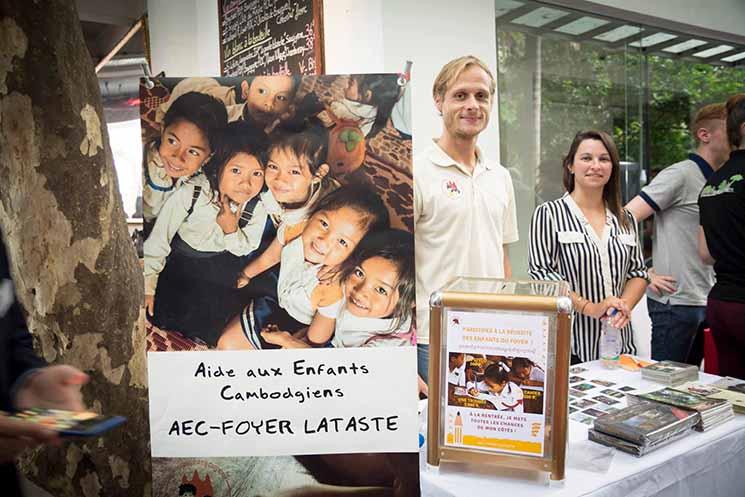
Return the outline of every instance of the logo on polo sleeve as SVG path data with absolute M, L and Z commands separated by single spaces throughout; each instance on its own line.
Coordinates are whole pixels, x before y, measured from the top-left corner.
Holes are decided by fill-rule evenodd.
M 458 185 L 454 180 L 450 179 L 445 179 L 447 180 L 443 180 L 442 185 L 443 191 L 448 198 L 453 199 L 457 198 L 461 196 L 462 192 Z

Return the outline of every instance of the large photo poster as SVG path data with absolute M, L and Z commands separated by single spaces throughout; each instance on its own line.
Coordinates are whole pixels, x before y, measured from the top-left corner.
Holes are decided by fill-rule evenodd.
M 396 74 L 324 76 L 262 76 L 239 78 L 166 78 L 143 82 L 141 89 L 144 245 L 143 250 L 147 320 L 146 333 L 151 365 L 151 428 L 171 426 L 153 435 L 153 495 L 233 496 L 346 494 L 368 486 L 386 496 L 394 486 L 418 494 L 418 457 L 408 411 L 415 412 L 416 390 L 414 339 L 414 273 L 411 149 L 405 91 Z M 246 412 L 244 440 L 210 441 L 210 422 L 216 437 L 235 430 L 241 409 Z M 390 452 L 364 452 L 364 437 L 376 429 L 391 441 L 368 447 L 390 447 Z M 271 424 L 277 443 L 248 441 L 246 434 L 262 435 Z M 185 446 L 162 441 L 186 434 L 205 438 Z M 324 434 L 317 446 L 332 448 L 308 454 L 307 439 Z M 388 416 L 377 411 L 393 398 L 401 411 Z M 204 419 L 200 433 L 190 416 L 190 407 Z M 233 418 L 212 423 L 207 417 L 230 411 Z M 278 419 L 263 419 L 262 432 L 253 423 L 260 412 Z M 179 409 L 183 416 L 172 423 L 166 419 Z M 300 431 L 306 438 L 294 441 Z

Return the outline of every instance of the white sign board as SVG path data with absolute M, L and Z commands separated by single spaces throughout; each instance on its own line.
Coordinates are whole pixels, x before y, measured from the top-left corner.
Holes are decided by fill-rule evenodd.
M 256 352 L 148 352 L 152 457 L 212 457 L 290 455 L 372 452 L 416 452 L 418 448 L 416 349 L 412 347 L 276 350 Z

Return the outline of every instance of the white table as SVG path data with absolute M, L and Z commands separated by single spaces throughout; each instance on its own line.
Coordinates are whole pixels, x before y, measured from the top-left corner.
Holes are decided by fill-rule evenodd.
M 422 457 L 421 494 L 426 497 L 472 496 L 487 495 L 559 497 L 580 496 L 607 497 L 741 497 L 745 496 L 745 415 L 736 414 L 735 419 L 704 433 L 694 432 L 682 439 L 639 458 L 616 450 L 609 468 L 605 473 L 576 468 L 578 453 L 594 449 L 601 450 L 602 446 L 587 441 L 587 426 L 575 421 L 569 420 L 569 445 L 567 451 L 566 481 L 558 485 L 547 483 L 547 476 L 500 468 L 473 467 L 461 464 L 443 463 L 438 473 L 427 471 Z M 588 379 L 601 378 L 647 391 L 663 388 L 661 384 L 642 380 L 639 372 L 634 373 L 623 370 L 606 370 L 596 362 L 581 364 L 590 371 L 580 374 Z M 706 383 L 714 382 L 718 377 L 700 372 L 699 381 Z

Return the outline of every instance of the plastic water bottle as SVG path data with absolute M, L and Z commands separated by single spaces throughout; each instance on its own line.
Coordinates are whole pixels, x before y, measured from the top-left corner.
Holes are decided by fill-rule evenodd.
M 621 344 L 620 329 L 613 327 L 610 323 L 609 318 L 602 321 L 601 334 L 599 348 L 601 362 L 606 368 L 613 369 L 619 367 Z M 613 316 L 618 312 L 614 308 L 609 317 Z

